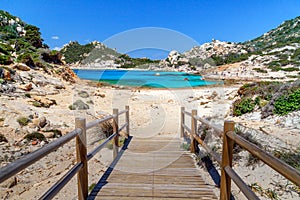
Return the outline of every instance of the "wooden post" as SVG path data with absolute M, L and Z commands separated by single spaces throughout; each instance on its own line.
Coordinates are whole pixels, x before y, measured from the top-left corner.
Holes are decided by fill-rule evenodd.
M 232 121 L 225 121 L 224 124 L 223 142 L 222 157 L 221 175 L 221 179 L 220 198 L 222 200 L 228 200 L 230 199 L 231 189 L 231 179 L 225 171 L 224 169 L 227 165 L 228 166 L 232 167 L 233 151 L 233 149 L 234 141 L 229 138 L 226 133 L 230 131 L 234 131 L 234 122 Z
M 87 156 L 87 148 L 86 143 L 87 145 L 86 138 L 86 119 L 84 118 L 76 118 L 75 121 L 75 128 L 79 128 L 82 130 L 81 134 L 77 135 L 76 138 L 76 152 L 77 162 L 82 162 L 83 166 L 79 171 L 77 175 L 78 187 L 78 198 L 79 200 L 83 200 L 87 198 L 88 194 L 88 175 Z
M 197 110 L 192 110 L 191 117 L 191 153 L 196 153 L 198 150 L 198 144 L 195 138 L 194 139 L 194 135 L 197 135 L 197 120 L 195 118 L 197 115 Z
M 112 142 L 113 144 L 113 159 L 115 159 L 117 157 L 119 145 L 119 134 L 118 119 L 118 109 L 113 109 L 113 113 L 114 117 L 113 122 L 113 132 L 117 134 L 116 135 L 113 140 Z
M 129 129 L 130 131 L 129 126 L 129 106 L 127 106 L 129 105 L 125 106 L 126 111 L 127 109 L 126 116 L 126 121 L 127 125 L 126 130 L 128 136 L 128 138 L 130 134 Z
M 181 127 L 180 137 L 183 138 L 184 136 L 184 129 L 183 125 L 185 122 L 185 113 L 184 115 L 185 108 L 183 107 L 181 107 L 181 120 L 180 129 Z

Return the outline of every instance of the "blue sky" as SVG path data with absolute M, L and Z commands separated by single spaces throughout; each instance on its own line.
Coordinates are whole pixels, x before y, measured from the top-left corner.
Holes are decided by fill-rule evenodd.
M 160 0 L 107 0 L 105 1 L 91 0 L 0 0 L 0 9 L 5 10 L 16 16 L 20 17 L 26 22 L 40 27 L 44 39 L 46 44 L 53 48 L 62 46 L 70 41 L 77 41 L 83 44 L 95 40 L 102 42 L 115 35 L 133 29 L 147 27 L 157 27 L 176 32 L 185 35 L 199 44 L 211 41 L 213 38 L 224 41 L 241 42 L 252 39 L 259 36 L 277 26 L 285 20 L 291 19 L 300 15 L 300 0 L 234 0 L 230 1 L 222 0 L 178 0 L 174 1 Z M 140 36 L 145 40 L 150 39 L 152 34 Z M 135 43 L 134 36 L 127 42 Z M 193 46 L 192 42 L 190 47 L 184 47 L 186 51 Z M 179 46 L 186 41 L 177 42 Z M 179 51 L 183 51 L 181 47 L 177 47 Z M 170 50 L 168 46 L 164 50 Z M 119 49 L 118 45 L 113 47 Z M 137 52 L 135 48 L 133 52 Z

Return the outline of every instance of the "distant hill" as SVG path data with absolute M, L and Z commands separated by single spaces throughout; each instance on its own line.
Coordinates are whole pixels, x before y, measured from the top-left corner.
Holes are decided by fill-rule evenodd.
M 0 10 L 0 65 L 7 65 L 15 63 L 24 63 L 31 68 L 46 68 L 51 66 L 51 64 L 67 64 L 75 66 L 106 68 L 133 68 L 138 67 L 146 69 L 175 70 L 201 72 L 212 67 L 241 62 L 246 67 L 255 66 L 254 69 L 258 72 L 263 73 L 281 71 L 291 72 L 292 71 L 299 71 L 300 61 L 300 16 L 290 20 L 285 21 L 277 27 L 257 38 L 247 41 L 241 43 L 227 42 L 216 40 L 197 46 L 186 52 L 182 53 L 171 51 L 169 56 L 160 62 L 151 60 L 146 58 L 132 58 L 125 54 L 121 54 L 99 42 L 95 41 L 87 44 L 80 44 L 75 41 L 68 43 L 59 51 L 50 50 L 48 46 L 43 43 L 43 39 L 39 28 L 33 25 L 27 23 L 5 11 Z
M 212 42 L 203 44 L 203 45 L 194 47 L 190 50 L 184 53 L 183 56 L 189 60 L 190 64 L 198 67 L 203 68 L 206 63 L 216 65 L 221 65 L 234 63 L 247 60 L 252 61 L 257 58 L 261 64 L 274 71 L 285 70 L 296 70 L 300 65 L 300 16 L 284 22 L 276 28 L 273 29 L 259 37 L 242 43 L 222 42 L 223 41 L 213 40 Z
M 86 44 L 82 45 L 80 44 L 76 41 L 66 44 L 60 51 L 64 57 L 63 59 L 69 64 L 76 64 L 74 63 L 86 65 L 85 64 L 97 63 L 99 61 L 115 60 L 120 54 L 114 50 L 105 46 L 105 45 L 101 43 L 96 41 Z
M 63 56 L 63 60 L 68 64 L 74 65 L 81 67 L 105 68 L 133 68 L 140 67 L 145 64 L 159 63 L 157 61 L 153 61 L 149 59 L 145 58 L 132 58 L 125 54 L 119 54 L 116 50 L 109 48 L 103 44 L 97 41 L 94 41 L 90 43 L 81 45 L 77 41 L 71 42 L 65 45 L 60 51 Z

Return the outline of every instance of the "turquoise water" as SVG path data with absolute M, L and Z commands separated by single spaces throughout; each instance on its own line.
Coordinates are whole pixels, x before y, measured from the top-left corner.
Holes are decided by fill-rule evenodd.
M 74 71 L 79 78 L 89 80 L 104 82 L 111 84 L 118 85 L 139 87 L 162 88 L 183 88 L 203 86 L 209 85 L 216 84 L 216 82 L 210 81 L 206 81 L 202 80 L 201 76 L 182 72 L 174 72 L 154 71 L 124 70 L 89 70 L 75 69 Z

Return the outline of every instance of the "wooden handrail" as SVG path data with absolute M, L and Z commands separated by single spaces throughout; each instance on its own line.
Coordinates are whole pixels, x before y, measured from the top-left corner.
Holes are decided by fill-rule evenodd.
M 232 140 L 255 156 L 261 160 L 276 171 L 297 185 L 300 186 L 300 172 L 294 168 L 279 159 L 274 156 L 269 154 L 255 145 L 246 140 L 242 137 L 238 135 L 233 132 L 229 132 L 225 134 Z
M 223 136 L 223 132 L 222 128 L 214 124 L 212 124 L 208 121 L 204 119 L 199 117 L 200 116 L 195 116 L 195 119 L 199 121 L 209 127 L 213 129 L 215 131 L 213 132 L 216 136 L 221 138 Z
M 191 122 L 192 120 L 191 126 L 195 126 L 195 128 L 197 128 L 197 122 L 195 121 L 199 121 L 210 127 L 214 129 L 217 134 L 217 137 L 223 137 L 220 135 L 224 132 L 219 130 L 221 129 L 215 125 L 210 124 L 209 122 L 197 116 L 197 112 L 195 110 L 191 112 L 192 113 L 187 112 L 184 107 L 181 107 L 181 136 L 182 138 L 184 136 L 184 132 L 185 130 L 191 134 L 192 136 L 191 140 L 195 139 L 212 157 L 215 160 L 220 164 L 221 164 L 221 155 L 216 152 L 215 152 L 200 138 L 196 132 L 196 129 L 194 131 L 185 124 L 185 114 L 189 113 L 192 118 Z M 193 112 L 196 114 L 192 115 Z
M 0 169 L 0 183 L 6 180 L 37 161 L 60 147 L 64 144 L 68 142 L 76 137 L 76 145 L 77 163 L 59 180 L 45 193 L 41 197 L 40 199 L 51 199 L 71 180 L 74 175 L 78 174 L 78 199 L 86 199 L 88 194 L 88 178 L 87 165 L 88 161 L 106 145 L 110 140 L 114 139 L 114 145 L 118 146 L 118 142 L 119 132 L 125 128 L 129 137 L 129 106 L 125 106 L 125 110 L 118 112 L 117 108 L 113 110 L 113 115 L 108 116 L 101 119 L 96 120 L 86 124 L 84 118 L 77 118 L 75 121 L 76 125 L 74 130 L 52 142 L 46 145 L 31 153 L 26 155 L 15 161 L 5 166 Z M 102 143 L 89 153 L 87 155 L 86 148 L 86 130 L 114 118 L 113 124 L 114 128 L 114 133 L 110 136 Z M 125 124 L 118 128 L 118 118 L 120 114 L 125 114 Z M 116 148 L 113 157 L 115 158 L 118 151 Z
M 190 134 L 192 131 L 191 130 L 187 125 L 183 124 L 182 123 L 182 128 L 183 126 L 184 130 L 187 130 Z
M 75 164 L 63 177 L 44 194 L 38 199 L 42 200 L 51 199 L 67 184 L 77 173 L 83 166 L 83 163 L 80 162 L 80 163 Z
M 79 134 L 81 133 L 81 129 L 74 129 L 76 130 L 72 131 L 66 135 L 65 135 L 46 145 L 20 158 L 13 162 L 8 164 L 0 169 L 0 183 L 6 180 L 34 163 L 47 155 L 60 147 L 74 138 Z
M 93 150 L 89 153 L 88 152 L 87 159 L 89 160 L 95 156 L 101 149 L 105 147 L 106 144 L 116 136 L 116 132 L 114 133 L 110 136 L 103 142 Z
M 184 110 L 183 112 L 186 116 L 187 115 L 191 117 L 192 115 L 192 113 L 190 112 L 188 112 Z
M 104 118 L 98 119 L 87 124 L 86 127 L 87 130 L 99 124 L 103 123 L 112 119 L 113 119 L 114 115 L 110 115 L 105 117 Z
M 241 190 L 245 196 L 249 199 L 253 200 L 257 200 L 259 199 L 256 195 L 248 186 L 232 168 L 228 166 L 224 167 L 224 169 L 228 175 L 236 184 Z
M 222 162 L 221 155 L 216 152 L 215 152 L 209 147 L 207 145 L 198 135 L 193 135 L 193 136 L 197 141 L 211 156 L 221 165 L 221 160 Z
M 226 134 L 227 132 L 235 130 L 234 129 L 234 122 L 232 121 L 225 121 L 224 124 L 224 131 L 223 140 L 222 155 L 221 172 L 221 176 L 220 195 L 220 199 L 223 200 L 228 200 L 230 199 L 231 191 L 231 177 L 226 173 L 225 168 L 226 166 L 232 167 L 233 154 L 233 150 L 234 142 L 227 137 Z
M 190 113 L 186 111 L 184 107 L 181 107 L 181 135 L 183 138 L 185 130 L 189 132 L 192 137 L 191 141 L 195 140 L 221 165 L 221 178 L 220 199 L 229 200 L 231 191 L 231 178 L 241 190 L 245 196 L 249 199 L 259 199 L 255 194 L 231 167 L 232 163 L 233 155 L 233 144 L 236 143 L 264 162 L 269 166 L 282 175 L 294 183 L 299 187 L 300 185 L 300 172 L 272 155 L 269 154 L 252 143 L 248 141 L 242 137 L 234 133 L 234 122 L 230 121 L 224 121 L 224 130 L 217 126 L 209 123 L 208 121 L 200 117 L 195 115 L 195 110 Z M 193 126 L 196 127 L 195 120 L 199 121 L 205 125 L 213 129 L 217 136 L 224 139 L 223 140 L 222 157 L 217 153 L 211 150 L 203 140 L 199 136 L 193 129 Z M 185 114 L 190 114 L 192 123 L 190 129 L 185 123 Z

